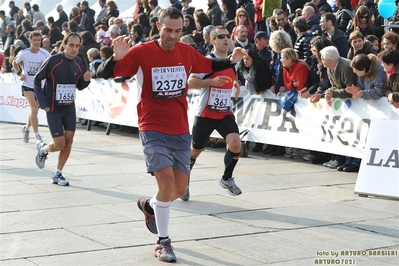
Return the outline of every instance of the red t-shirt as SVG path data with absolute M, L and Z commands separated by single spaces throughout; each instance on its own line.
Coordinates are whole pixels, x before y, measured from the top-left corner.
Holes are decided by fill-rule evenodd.
M 136 75 L 137 86 L 140 91 L 140 98 L 137 107 L 139 119 L 138 123 L 140 130 L 151 130 L 174 135 L 189 133 L 189 127 L 187 113 L 188 104 L 186 97 L 188 89 L 187 79 L 190 73 L 212 73 L 212 60 L 203 56 L 192 47 L 185 43 L 177 42 L 175 48 L 171 51 L 166 51 L 160 48 L 154 40 L 137 46 L 132 47 L 129 51 L 122 59 L 118 61 L 113 70 L 115 76 L 131 76 Z

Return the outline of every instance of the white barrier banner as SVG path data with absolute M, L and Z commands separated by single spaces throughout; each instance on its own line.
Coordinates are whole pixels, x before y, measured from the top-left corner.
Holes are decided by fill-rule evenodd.
M 362 158 L 371 119 L 382 119 L 399 120 L 399 111 L 390 105 L 385 97 L 378 100 L 366 101 L 362 99 L 335 99 L 328 101 L 321 99 L 319 103 L 312 104 L 308 100 L 299 98 L 290 112 L 286 112 L 278 105 L 276 96 L 269 91 L 262 95 L 250 95 L 242 86 L 240 95 L 238 99 L 233 99 L 233 108 L 240 130 L 250 129 L 246 139 L 251 141 L 320 151 L 354 157 Z M 77 92 L 76 106 L 78 117 L 104 122 L 138 127 L 138 119 L 136 106 L 139 101 L 138 89 L 135 80 L 118 83 L 111 80 L 93 79 L 87 89 Z M 4 91 L 10 91 L 10 84 L 2 83 L 1 87 L 2 111 L 1 121 L 18 122 L 26 122 L 27 115 L 16 115 L 19 117 L 5 117 L 3 110 L 5 106 L 11 107 L 12 98 Z M 187 97 L 189 109 L 188 114 L 191 128 L 199 98 L 199 90 L 190 89 Z M 13 94 L 16 110 L 21 98 L 19 84 L 13 84 Z M 6 111 L 13 114 L 16 112 Z
M 22 96 L 21 85 L 18 80 L 15 79 L 13 75 L 9 75 L 1 74 L 2 83 L 0 85 L 0 121 L 16 123 L 20 123 L 22 124 L 27 123 L 28 117 L 30 113 L 30 110 L 28 102 L 24 96 Z M 39 109 L 38 115 L 39 125 L 47 125 L 47 120 L 45 111 Z
M 92 79 L 91 83 L 86 89 L 77 92 L 77 97 L 75 102 L 77 113 L 77 117 L 98 121 L 110 123 L 138 127 L 137 102 L 138 96 L 135 81 L 131 82 L 127 81 L 128 82 L 117 83 L 112 80 L 96 79 Z

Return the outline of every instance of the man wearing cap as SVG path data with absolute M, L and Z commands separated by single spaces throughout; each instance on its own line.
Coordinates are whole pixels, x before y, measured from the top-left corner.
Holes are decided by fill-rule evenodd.
M 37 20 L 35 24 L 36 30 L 37 30 L 41 32 L 43 35 L 43 32 L 47 30 L 49 28 L 45 25 L 44 21 L 40 20 L 38 20 L 38 22 Z
M 272 54 L 271 50 L 269 46 L 269 35 L 264 31 L 258 31 L 255 35 L 255 44 L 256 50 L 257 50 L 260 57 L 266 61 L 269 66 L 272 58 Z
M 194 14 L 195 8 L 191 6 L 188 5 L 193 1 L 189 0 L 181 0 L 182 8 L 181 12 L 182 10 L 183 15 L 189 14 L 193 16 Z
M 255 48 L 257 51 L 259 55 L 267 64 L 269 67 L 272 57 L 272 53 L 270 48 L 269 47 L 269 35 L 264 31 L 259 31 L 255 34 L 254 38 L 255 42 Z M 259 143 L 257 142 L 252 150 L 252 152 L 259 152 L 263 150 L 263 143 Z
M 172 7 L 176 8 L 181 11 L 182 9 L 182 5 L 179 0 L 169 0 L 170 4 L 171 2 L 171 7 Z
M 60 41 L 62 40 L 58 41 L 54 44 L 51 45 L 53 48 L 50 54 L 52 55 L 62 52 L 61 49 L 62 41 Z

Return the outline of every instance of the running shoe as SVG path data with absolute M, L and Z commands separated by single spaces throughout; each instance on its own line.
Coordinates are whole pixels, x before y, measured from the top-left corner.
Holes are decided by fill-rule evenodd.
M 241 194 L 242 192 L 240 188 L 236 185 L 233 177 L 225 181 L 223 178 L 220 179 L 219 184 L 221 187 L 227 189 L 228 193 L 233 196 L 236 196 Z
M 184 195 L 179 198 L 184 201 L 188 201 L 190 197 L 189 184 L 187 184 L 186 189 L 186 191 Z
M 173 251 L 173 248 L 171 244 L 171 239 L 167 238 L 167 239 L 158 240 L 155 246 L 155 249 L 153 253 L 155 257 L 157 257 L 160 261 L 169 262 L 176 262 L 176 257 Z
M 61 186 L 69 186 L 69 182 L 63 177 L 62 173 L 57 173 L 59 174 L 54 173 L 52 177 L 52 182 L 53 184 L 57 184 Z
M 40 141 L 37 145 L 37 149 L 36 162 L 37 166 L 41 169 L 44 168 L 45 164 L 45 160 L 47 159 L 47 154 L 45 154 L 42 150 L 42 148 L 46 146 L 47 144 L 42 141 Z
M 26 143 L 30 142 L 29 141 L 29 128 L 25 127 L 27 126 L 25 124 L 22 128 L 22 133 L 23 135 L 22 140 Z
M 149 204 L 149 199 L 148 199 L 144 197 L 140 197 L 137 201 L 137 205 L 140 210 L 144 213 L 145 217 L 145 223 L 147 228 L 150 232 L 154 234 L 158 234 L 157 228 L 156 225 L 155 215 L 153 214 L 148 213 L 146 210 L 146 205 Z
M 44 140 L 42 138 L 40 135 L 37 135 L 36 138 L 36 143 L 38 143 Z

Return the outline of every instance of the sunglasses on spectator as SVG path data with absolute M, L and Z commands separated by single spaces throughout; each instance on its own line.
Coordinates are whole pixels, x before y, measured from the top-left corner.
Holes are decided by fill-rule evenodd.
M 238 17 L 246 17 L 246 15 L 244 14 L 239 14 Z
M 224 39 L 226 36 L 229 40 L 231 38 L 230 34 L 220 34 L 216 36 L 218 39 Z
M 361 19 L 365 19 L 363 18 L 368 19 L 369 16 L 368 15 L 364 16 L 363 15 L 359 15 L 360 20 Z

